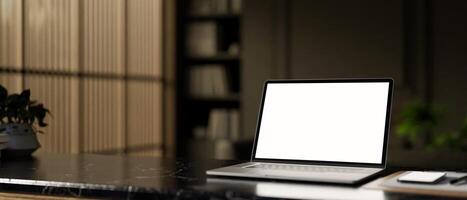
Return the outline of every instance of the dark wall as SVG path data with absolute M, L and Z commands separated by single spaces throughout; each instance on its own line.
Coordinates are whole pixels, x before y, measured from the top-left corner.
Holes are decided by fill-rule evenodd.
M 260 100 L 263 81 L 270 78 L 334 78 L 355 77 L 393 77 L 399 85 L 402 81 L 402 65 L 403 38 L 401 2 L 365 0 L 352 1 L 304 0 L 252 0 L 245 1 L 243 27 L 244 50 L 243 85 L 243 119 L 244 135 L 250 138 L 254 137 L 258 107 Z
M 446 112 L 444 115 L 442 131 L 451 131 L 454 129 L 459 129 L 464 118 L 467 117 L 467 1 L 459 0 L 437 0 L 433 2 L 434 11 L 433 14 L 433 102 L 441 106 Z
M 249 0 L 244 2 L 243 35 L 243 53 L 242 84 L 243 133 L 246 138 L 252 138 L 255 132 L 256 120 L 261 94 L 261 88 L 263 81 L 269 78 L 388 77 L 393 77 L 396 82 L 393 115 L 396 122 L 400 108 L 410 99 L 419 98 L 431 101 L 446 109 L 443 130 L 458 129 L 467 113 L 467 27 L 464 23 L 467 18 L 467 1 L 455 0 L 447 0 L 425 1 L 421 0 L 407 1 L 359 0 L 344 1 L 332 0 Z M 396 142 L 390 142 L 390 145 L 400 145 Z
M 280 45 L 285 42 L 283 33 L 287 31 L 284 25 L 285 16 L 282 9 L 277 9 L 283 7 L 285 1 L 281 0 L 248 0 L 244 2 L 242 28 L 242 45 L 244 45 L 242 54 L 243 62 L 241 79 L 242 77 L 242 124 L 243 130 L 242 137 L 250 139 L 254 137 L 257 116 L 261 95 L 262 85 L 265 80 L 273 78 L 284 78 L 286 74 L 282 71 L 286 65 L 284 61 L 284 47 Z
M 290 38 L 291 51 L 290 58 L 291 77 L 296 78 L 355 77 L 393 77 L 397 82 L 401 83 L 402 67 L 402 38 L 401 1 L 386 1 L 386 2 L 370 0 L 347 1 L 331 0 L 324 1 L 292 0 L 290 14 L 291 31 Z

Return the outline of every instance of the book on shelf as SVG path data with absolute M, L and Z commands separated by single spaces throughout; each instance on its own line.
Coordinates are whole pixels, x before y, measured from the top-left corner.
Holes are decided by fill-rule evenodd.
M 234 159 L 235 157 L 235 151 L 233 145 L 231 141 L 224 139 L 220 139 L 222 140 L 216 140 L 214 143 L 214 155 L 213 155 L 215 159 Z
M 209 114 L 208 124 L 206 130 L 206 138 L 212 140 L 219 140 L 238 141 L 240 137 L 239 133 L 240 127 L 240 121 L 239 117 L 240 117 L 238 109 L 212 109 Z
M 201 66 L 192 66 L 189 72 L 189 78 L 190 84 L 189 88 L 191 96 L 196 97 L 224 97 L 229 95 L 229 84 L 227 80 L 227 75 L 225 67 L 221 65 L 203 65 Z
M 210 111 L 209 115 L 207 133 L 208 139 L 216 140 L 217 139 L 228 139 L 229 137 L 229 114 L 227 109 L 214 109 Z
M 214 109 L 210 111 L 208 121 L 207 127 L 203 126 L 196 126 L 192 129 L 194 138 L 203 139 L 203 138 L 211 140 L 221 140 L 238 141 L 240 138 L 240 115 L 238 109 Z
M 207 135 L 207 127 L 203 126 L 195 126 L 192 131 L 193 133 L 194 138 L 201 139 L 206 137 Z
M 227 50 L 227 54 L 233 56 L 239 56 L 240 54 L 240 46 L 238 42 L 234 42 L 230 44 Z
M 228 12 L 229 8 L 229 0 L 216 0 L 214 11 L 215 14 L 220 14 L 218 15 L 227 14 L 229 11 Z
M 0 150 L 6 149 L 8 147 L 8 143 L 7 142 L 5 143 L 0 143 Z
M 233 141 L 238 141 L 240 138 L 240 113 L 238 109 L 231 109 L 229 112 L 229 138 Z
M 195 16 L 199 16 L 218 15 L 227 14 L 229 11 L 229 6 L 231 6 L 231 4 L 230 0 L 191 0 L 190 2 L 189 11 L 188 11 L 190 15 Z
M 230 7 L 231 13 L 236 14 L 241 14 L 242 6 L 242 0 L 230 0 Z
M 186 40 L 187 54 L 193 57 L 211 57 L 217 55 L 218 52 L 217 47 L 218 46 L 217 41 L 217 25 L 213 22 L 193 22 L 188 25 L 187 30 Z
M 192 0 L 190 1 L 189 10 L 189 14 L 192 15 L 207 15 L 211 14 L 212 5 L 213 1 L 211 0 Z
M 0 144 L 4 143 L 8 143 L 9 139 L 8 135 L 5 133 L 0 133 Z
M 8 143 L 9 139 L 8 135 L 4 133 L 0 133 L 0 150 L 5 149 L 8 147 Z

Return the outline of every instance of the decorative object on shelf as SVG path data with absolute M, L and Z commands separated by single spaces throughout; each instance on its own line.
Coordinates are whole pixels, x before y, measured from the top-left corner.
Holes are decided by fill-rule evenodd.
M 48 125 L 44 121 L 49 111 L 44 105 L 30 99 L 30 90 L 25 90 L 18 94 L 9 94 L 6 88 L 0 85 L 0 142 L 2 142 L 2 134 L 6 134 L 8 138 L 6 147 L 3 151 L 2 154 L 7 157 L 20 157 L 29 156 L 40 147 L 39 143 L 36 136 L 36 133 L 43 133 L 35 127 L 36 123 L 40 127 L 45 127 Z

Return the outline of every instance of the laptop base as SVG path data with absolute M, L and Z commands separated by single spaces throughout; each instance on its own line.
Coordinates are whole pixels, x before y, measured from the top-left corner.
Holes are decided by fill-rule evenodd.
M 358 169 L 358 171 L 347 172 L 323 171 L 310 171 L 296 170 L 274 169 L 255 168 L 251 167 L 263 163 L 259 162 L 248 162 L 239 164 L 206 171 L 206 175 L 217 176 L 240 177 L 251 178 L 272 179 L 296 181 L 319 182 L 347 184 L 356 184 L 382 171 L 382 168 L 347 167 L 335 166 L 307 165 L 299 165 L 302 166 L 325 168 Z M 266 164 L 289 165 L 292 167 L 297 166 L 296 164 L 268 163 Z

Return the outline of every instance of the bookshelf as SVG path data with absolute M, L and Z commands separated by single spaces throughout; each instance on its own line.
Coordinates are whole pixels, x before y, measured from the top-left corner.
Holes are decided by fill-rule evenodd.
M 240 111 L 241 104 L 240 99 L 241 89 L 240 85 L 241 63 L 241 40 L 240 36 L 241 20 L 241 0 L 179 0 L 177 4 L 177 33 L 177 77 L 179 81 L 177 88 L 177 156 L 196 159 L 200 157 L 207 159 L 215 158 L 226 159 L 240 158 L 243 156 L 235 155 L 237 144 L 240 140 Z

